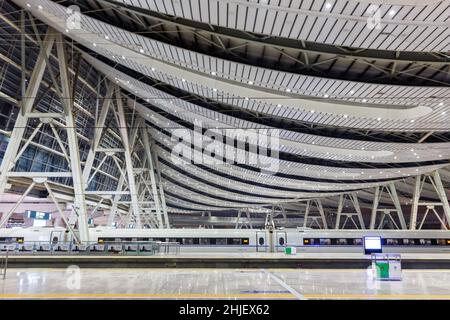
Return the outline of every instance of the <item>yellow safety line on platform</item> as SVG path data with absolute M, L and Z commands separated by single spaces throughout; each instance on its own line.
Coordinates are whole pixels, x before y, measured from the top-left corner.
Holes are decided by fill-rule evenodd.
M 304 294 L 305 299 L 419 299 L 423 300 L 428 299 L 443 299 L 447 300 L 450 299 L 450 295 L 441 294 L 372 294 L 374 295 L 368 294 Z
M 100 299 L 109 298 L 152 298 L 156 299 L 161 298 L 168 299 L 172 298 L 179 299 L 203 299 L 201 298 L 209 299 L 213 298 L 222 299 L 245 298 L 254 298 L 277 299 L 287 298 L 292 299 L 296 297 L 290 293 L 270 294 L 198 294 L 123 294 L 119 293 L 115 294 L 103 294 L 91 293 L 93 294 L 85 293 L 76 294 L 64 293 L 55 293 L 53 294 L 0 294 L 0 299 L 60 299 L 81 298 L 79 299 L 88 298 L 96 298 Z

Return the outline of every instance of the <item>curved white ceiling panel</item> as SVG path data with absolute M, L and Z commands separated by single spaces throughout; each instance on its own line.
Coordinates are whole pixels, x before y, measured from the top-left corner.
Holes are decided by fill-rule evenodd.
M 155 0 L 115 0 L 115 2 L 127 4 L 157 12 L 213 25 L 266 35 L 351 47 L 388 50 L 417 51 L 450 51 L 450 31 L 449 27 L 450 7 L 450 1 L 423 1 L 408 5 L 390 5 L 388 0 L 383 5 L 378 1 L 376 7 L 367 1 L 343 0 L 293 0 L 289 1 L 267 0 L 256 1 L 234 0 L 209 0 L 187 1 L 178 0 L 166 2 Z
M 446 166 L 447 164 L 407 168 L 359 169 L 334 167 L 330 166 L 323 166 L 289 162 L 287 161 L 271 158 L 266 161 L 265 157 L 259 157 L 257 160 L 264 164 L 269 164 L 267 171 L 269 173 L 259 173 L 241 168 L 227 163 L 217 162 L 218 161 L 207 153 L 201 153 L 197 150 L 193 150 L 191 159 L 200 159 L 209 167 L 215 170 L 224 170 L 223 173 L 236 174 L 244 171 L 246 176 L 241 176 L 244 178 L 252 177 L 253 181 L 271 184 L 275 183 L 279 181 L 281 186 L 285 183 L 291 183 L 295 186 L 299 185 L 299 180 L 278 177 L 271 174 L 273 170 L 282 174 L 297 175 L 318 179 L 339 179 L 343 181 L 349 180 L 349 184 L 325 182 L 323 184 L 332 189 L 337 190 L 343 187 L 367 187 L 381 184 L 378 182 L 355 184 L 354 182 L 358 180 L 379 179 L 397 179 L 430 172 L 436 169 Z M 170 138 L 156 130 L 152 129 L 152 133 L 155 139 L 172 150 L 178 144 L 178 140 Z M 186 157 L 190 155 L 182 154 L 181 158 L 176 157 L 175 160 L 178 166 L 189 166 Z M 172 155 L 167 154 L 167 160 L 172 161 Z M 252 166 L 259 168 L 264 168 L 258 163 Z M 313 187 L 316 187 L 322 183 L 318 182 L 314 182 Z M 198 142 L 194 139 L 193 144 L 199 147 Z M 250 162 L 250 158 L 247 153 L 246 162 Z M 149 121 L 153 122 L 154 118 Z M 218 144 L 223 146 L 221 142 Z
M 103 55 L 143 74 L 181 88 L 190 92 L 246 109 L 278 117 L 333 126 L 349 127 L 396 131 L 426 131 L 430 130 L 439 131 L 447 131 L 448 127 L 449 106 L 440 99 L 433 99 L 434 108 L 424 105 L 418 105 L 414 107 L 398 107 L 369 104 L 370 100 L 365 98 L 368 103 L 358 104 L 348 101 L 328 99 L 333 95 L 325 99 L 307 99 L 301 95 L 292 95 L 293 89 L 287 87 L 283 93 L 278 90 L 266 90 L 255 85 L 257 81 L 244 85 L 221 77 L 218 71 L 213 71 L 209 74 L 186 69 L 147 56 L 150 50 L 143 41 L 150 41 L 91 18 L 83 16 L 84 27 L 91 31 L 76 30 L 67 34 L 74 39 Z M 64 32 L 66 15 L 65 8 L 49 1 L 45 0 L 49 6 L 42 10 L 30 8 L 36 16 L 58 29 Z M 114 45 L 111 39 L 120 35 L 121 39 L 121 45 Z M 15 0 L 20 4 L 25 6 L 25 1 Z M 166 51 L 165 59 L 170 56 Z M 436 91 L 443 88 L 431 88 Z M 125 44 L 133 49 L 125 48 Z M 110 38 L 105 40 L 105 34 Z M 285 79 L 283 83 L 291 80 Z
M 411 143 L 388 143 L 368 141 L 349 140 L 336 138 L 322 137 L 285 130 L 280 130 L 280 151 L 312 157 L 334 160 L 375 162 L 388 162 L 395 163 L 450 159 L 450 143 L 415 144 Z M 102 70 L 110 79 L 125 89 L 145 99 L 146 98 L 159 108 L 190 123 L 201 123 L 202 127 L 209 128 L 220 128 L 224 135 L 228 134 L 228 128 L 257 129 L 270 129 L 271 127 L 261 125 L 215 112 L 174 97 L 124 74 L 86 54 L 84 58 L 94 66 Z M 136 102 L 136 108 L 144 118 L 149 114 L 148 109 Z M 162 128 L 182 127 L 175 123 L 161 124 Z M 153 99 L 148 99 L 149 94 Z

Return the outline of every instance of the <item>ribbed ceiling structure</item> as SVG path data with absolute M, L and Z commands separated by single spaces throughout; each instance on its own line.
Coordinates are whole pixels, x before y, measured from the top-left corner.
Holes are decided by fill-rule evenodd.
M 114 83 L 118 84 L 133 103 L 130 107 L 145 119 L 156 145 L 157 155 L 161 165 L 167 204 L 171 212 L 207 211 L 269 206 L 275 203 L 292 203 L 299 200 L 338 195 L 343 192 L 358 191 L 362 201 L 372 202 L 372 187 L 396 181 L 401 199 L 406 199 L 412 188 L 409 178 L 441 168 L 443 181 L 450 181 L 447 167 L 450 157 L 450 1 L 433 1 L 421 4 L 415 1 L 378 5 L 381 23 L 370 28 L 374 4 L 367 1 L 327 0 L 176 0 L 172 1 L 144 0 L 94 0 L 50 1 L 13 0 L 19 7 L 27 9 L 39 20 L 64 34 L 70 47 L 81 54 L 83 60 Z M 204 159 L 202 163 L 176 162 L 172 159 L 173 150 L 181 143 L 172 136 L 177 132 L 189 137 L 200 124 L 205 129 L 214 129 L 224 137 L 213 141 L 220 150 L 236 150 L 239 143 L 246 141 L 236 135 L 236 129 L 250 129 L 266 137 L 279 136 L 279 152 L 263 157 L 264 163 L 234 163 L 223 154 L 224 163 L 216 164 L 200 139 L 183 140 L 182 144 Z M 74 4 L 80 9 L 81 29 L 67 29 L 67 23 L 74 15 Z M 243 152 L 248 160 L 256 156 L 255 146 L 264 142 L 249 139 Z

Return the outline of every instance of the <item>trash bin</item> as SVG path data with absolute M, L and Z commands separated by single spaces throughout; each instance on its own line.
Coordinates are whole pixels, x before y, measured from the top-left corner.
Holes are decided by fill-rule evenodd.
M 401 258 L 400 254 L 381 254 L 375 253 L 371 255 L 372 265 L 372 270 L 374 277 L 378 280 L 401 280 Z
M 297 248 L 288 246 L 286 247 L 285 248 L 285 254 L 288 255 L 295 255 L 296 253 L 296 249 Z

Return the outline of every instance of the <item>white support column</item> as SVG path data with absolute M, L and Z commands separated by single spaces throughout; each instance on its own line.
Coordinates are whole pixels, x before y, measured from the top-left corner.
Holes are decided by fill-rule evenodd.
M 359 203 L 359 202 L 356 191 L 350 194 L 350 195 L 352 202 L 357 214 L 361 229 L 366 229 L 362 214 L 362 212 Z
M 449 205 L 447 196 L 439 174 L 438 170 L 436 170 L 432 173 L 432 177 L 434 181 L 434 186 L 436 189 L 436 191 L 442 204 L 443 211 L 447 221 L 450 221 L 450 207 Z
M 160 166 L 157 153 L 155 146 L 154 139 L 150 138 L 150 143 L 151 153 L 153 157 L 153 162 L 155 166 L 156 171 L 158 180 L 158 186 L 161 203 L 163 215 L 165 218 L 166 228 L 170 228 L 170 223 L 166 204 L 164 191 L 161 174 Z M 151 137 L 151 133 L 150 129 L 148 129 L 148 133 Z
M 103 102 L 99 117 L 96 122 L 94 133 L 94 138 L 86 160 L 83 172 L 83 180 L 85 183 L 87 189 L 90 174 L 94 162 L 96 151 L 99 145 L 110 106 L 111 100 L 113 96 L 113 86 L 114 85 L 110 84 Z
M 250 224 L 250 229 L 253 229 L 252 218 L 251 220 L 250 211 L 248 207 L 246 210 L 246 214 L 248 221 L 249 226 Z
M 421 184 L 422 176 L 420 175 L 415 178 L 415 181 L 413 199 L 411 209 L 410 225 L 409 228 L 411 230 L 416 230 L 418 207 L 420 196 L 421 190 Z
M 134 214 L 136 218 L 136 226 L 139 230 L 141 227 L 141 220 L 140 216 L 141 212 L 138 200 L 133 169 L 133 162 L 132 162 L 130 146 L 128 136 L 127 124 L 125 116 L 120 88 L 116 87 L 115 89 L 118 114 L 119 126 L 119 130 L 124 148 L 125 148 L 124 154 L 126 166 L 127 177 L 128 183 L 131 199 L 131 207 Z
M 152 156 L 148 134 L 147 130 L 143 128 L 141 132 L 145 151 L 146 153 L 149 169 L 151 183 L 151 187 L 157 218 L 158 224 L 158 228 L 164 228 L 163 218 L 163 212 L 162 212 L 158 193 L 156 183 L 156 179 L 154 171 L 154 167 L 153 163 Z M 164 218 L 167 222 L 167 216 L 165 216 Z
M 305 213 L 304 217 L 303 226 L 305 229 L 307 226 L 307 222 L 309 214 L 310 208 L 310 201 L 309 199 L 306 203 Z
M 372 209 L 371 216 L 370 224 L 369 228 L 370 230 L 374 230 L 375 228 L 376 217 L 378 208 L 380 192 L 380 186 L 376 186 L 378 187 L 375 187 L 375 192 Z
M 235 225 L 235 229 L 239 229 L 241 217 L 241 210 L 238 210 L 238 213 Z
M 66 54 L 64 48 L 64 40 L 61 34 L 58 34 L 56 44 L 60 74 L 62 99 L 61 103 L 65 106 L 65 119 L 66 123 L 67 137 L 69 148 L 70 160 L 71 158 L 70 164 L 72 175 L 74 194 L 74 204 L 78 213 L 78 226 L 80 237 L 80 241 L 85 242 L 89 242 L 89 236 L 87 216 L 87 210 L 84 192 L 85 190 L 81 167 L 80 154 L 78 146 L 78 141 L 76 131 L 76 125 L 73 113 L 73 100 L 69 83 Z
M 321 218 L 322 218 L 323 226 L 324 229 L 328 229 L 328 225 L 326 219 L 322 204 L 320 199 L 316 199 L 317 208 L 318 208 Z
M 394 203 L 394 205 L 397 211 L 397 213 L 400 223 L 401 228 L 406 230 L 407 228 L 407 226 L 402 210 L 398 196 L 394 182 L 389 184 L 390 195 Z
M 335 229 L 339 229 L 341 216 L 343 208 L 344 199 L 344 195 L 342 193 L 339 197 L 338 207 L 337 210 L 337 214 L 335 226 Z

